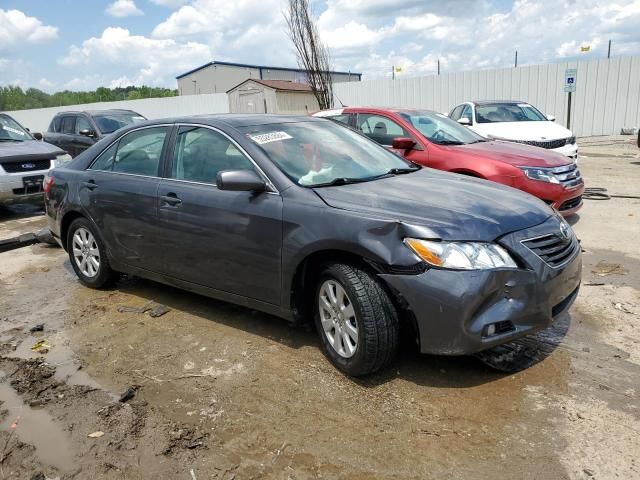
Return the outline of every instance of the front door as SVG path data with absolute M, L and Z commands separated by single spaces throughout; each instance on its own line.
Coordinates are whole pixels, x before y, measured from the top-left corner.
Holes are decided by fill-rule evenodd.
M 86 182 L 81 186 L 80 196 L 103 235 L 103 238 L 114 257 L 128 265 L 153 271 L 159 271 L 163 253 L 157 248 L 157 192 L 160 181 L 159 174 L 160 161 L 170 126 L 137 129 L 128 133 L 102 153 L 87 171 L 89 175 Z
M 218 190 L 216 186 L 217 173 L 222 170 L 245 169 L 257 170 L 251 160 L 224 134 L 214 129 L 194 126 L 180 126 L 177 134 L 168 178 L 162 179 L 158 192 L 158 214 L 161 231 L 156 241 L 163 246 L 164 274 L 200 285 L 278 305 L 280 297 L 281 248 L 282 242 L 282 198 L 274 192 L 255 193 Z

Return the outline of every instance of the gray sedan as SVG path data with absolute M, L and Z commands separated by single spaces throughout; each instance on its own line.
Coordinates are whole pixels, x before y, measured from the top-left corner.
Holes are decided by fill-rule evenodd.
M 414 333 L 422 352 L 457 355 L 478 352 L 547 327 L 574 301 L 580 284 L 581 262 L 579 243 L 568 224 L 541 201 L 522 192 L 490 182 L 415 166 L 356 132 L 324 119 L 262 115 L 226 115 L 169 119 L 133 125 L 101 141 L 63 167 L 55 169 L 45 181 L 46 201 L 50 230 L 67 252 L 80 282 L 91 288 L 103 287 L 122 271 L 277 315 L 293 322 L 315 321 L 326 357 L 341 370 L 353 376 L 369 374 L 389 364 L 395 356 L 401 323 Z

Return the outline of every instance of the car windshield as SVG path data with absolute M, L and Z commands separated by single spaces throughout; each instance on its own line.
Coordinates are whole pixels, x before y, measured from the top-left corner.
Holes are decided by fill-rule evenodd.
M 5 141 L 23 141 L 32 139 L 31 135 L 13 119 L 7 115 L 0 114 L 0 142 Z
M 119 129 L 128 125 L 146 120 L 146 118 L 134 112 L 112 112 L 108 113 L 104 113 L 95 115 L 92 116 L 101 133 L 106 134 L 111 133 Z
M 248 138 L 260 146 L 271 160 L 290 178 L 299 185 L 312 187 L 369 181 L 392 175 L 407 173 L 420 169 L 420 167 L 408 162 L 360 134 L 328 120 L 321 121 L 305 121 L 252 126 L 241 128 Z
M 518 122 L 531 121 L 547 121 L 546 117 L 534 107 L 525 103 L 505 103 L 499 104 L 476 105 L 476 123 L 482 123 Z
M 486 140 L 484 138 L 469 129 L 450 119 L 447 116 L 433 112 L 423 111 L 406 111 L 398 113 L 424 136 L 428 140 L 433 143 L 443 145 L 457 145 L 481 142 Z

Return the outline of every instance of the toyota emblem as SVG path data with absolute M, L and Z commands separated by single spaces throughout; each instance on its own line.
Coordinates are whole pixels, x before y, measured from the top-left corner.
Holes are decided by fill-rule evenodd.
M 568 240 L 570 237 L 570 233 L 569 228 L 565 223 L 561 223 L 560 226 L 560 234 L 563 239 Z

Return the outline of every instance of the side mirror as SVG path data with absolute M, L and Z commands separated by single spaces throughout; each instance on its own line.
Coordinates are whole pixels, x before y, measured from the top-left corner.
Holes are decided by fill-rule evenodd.
M 91 137 L 91 138 L 96 136 L 96 132 L 90 129 L 83 129 L 79 131 L 79 134 L 84 136 Z
M 470 126 L 471 124 L 471 120 L 467 117 L 460 117 L 462 118 L 458 119 L 458 123 L 464 126 Z
M 413 139 L 406 137 L 395 137 L 392 142 L 392 148 L 400 150 L 409 150 L 413 149 L 416 143 Z
M 43 134 L 39 132 L 35 132 L 32 134 L 35 139 L 38 140 L 42 141 L 43 139 Z
M 220 190 L 239 191 L 262 192 L 266 190 L 267 186 L 264 180 L 255 172 L 252 170 L 237 169 L 239 170 L 228 170 L 218 172 L 217 176 L 216 185 Z
M 546 117 L 548 121 L 554 122 L 556 120 L 555 116 L 551 114 L 547 114 Z

